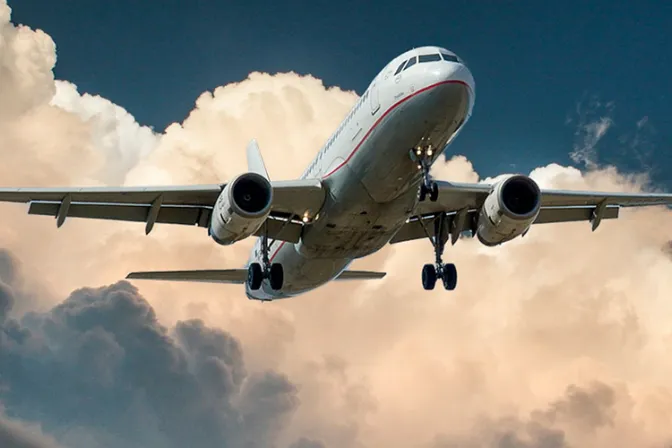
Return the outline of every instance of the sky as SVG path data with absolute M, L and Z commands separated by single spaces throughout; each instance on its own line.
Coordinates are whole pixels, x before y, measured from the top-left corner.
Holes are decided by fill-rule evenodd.
M 661 186 L 672 187 L 672 177 L 666 167 L 672 165 L 672 116 L 669 112 L 672 90 L 669 82 L 672 5 L 665 2 L 593 1 L 543 2 L 523 0 L 502 5 L 498 0 L 441 2 L 424 0 L 404 3 L 343 1 L 339 2 L 219 2 L 215 0 L 147 2 L 124 0 L 109 2 L 22 0 L 13 3 L 15 21 L 45 30 L 57 43 L 58 63 L 55 69 L 56 78 L 71 80 L 84 92 L 99 94 L 126 108 L 141 123 L 162 132 L 170 123 L 183 121 L 201 92 L 244 79 L 250 71 L 310 73 L 330 85 L 362 94 L 373 76 L 394 56 L 413 47 L 436 44 L 451 49 L 467 61 L 477 83 L 477 99 L 472 119 L 448 154 L 466 154 L 479 172 L 489 176 L 514 170 L 524 172 L 549 161 L 576 163 L 569 155 L 591 137 L 578 129 L 585 121 L 603 117 L 609 128 L 591 156 L 602 163 L 615 163 L 631 171 L 646 169 Z
M 383 281 L 331 283 L 300 297 L 266 304 L 248 300 L 239 285 L 123 281 L 129 271 L 147 270 L 216 269 L 242 266 L 255 242 L 254 238 L 221 248 L 200 227 L 159 225 L 147 236 L 142 223 L 69 219 L 58 229 L 53 218 L 27 215 L 25 204 L 0 204 L 0 447 L 5 448 L 374 448 L 473 448 L 672 447 L 672 291 L 671 210 L 663 206 L 624 211 L 592 232 L 587 222 L 534 226 L 524 237 L 490 249 L 467 237 L 446 249 L 445 260 L 457 264 L 460 282 L 454 292 L 422 290 L 421 265 L 433 260 L 431 245 L 422 240 L 393 245 L 353 263 L 353 268 L 388 272 Z M 120 2 L 108 11 L 91 10 L 93 2 L 68 2 L 66 10 L 51 2 L 0 1 L 0 185 L 9 186 L 186 184 L 223 182 L 246 169 L 245 144 L 257 137 L 272 179 L 298 177 L 386 59 L 419 41 L 441 41 L 472 65 L 479 89 L 475 114 L 446 160 L 433 164 L 436 178 L 475 183 L 516 167 L 546 188 L 634 192 L 648 191 L 672 175 L 670 164 L 665 162 L 666 116 L 657 96 L 664 96 L 666 7 L 626 9 L 610 4 L 592 11 L 566 4 L 552 12 L 530 4 L 494 8 L 496 3 L 443 7 L 421 16 L 382 5 L 347 31 L 336 29 L 339 18 L 331 3 L 261 8 L 248 2 L 243 12 L 200 3 L 162 3 L 160 9 Z M 353 16 L 358 7 L 344 4 L 341 16 Z M 633 83 L 631 78 L 646 71 L 646 80 Z

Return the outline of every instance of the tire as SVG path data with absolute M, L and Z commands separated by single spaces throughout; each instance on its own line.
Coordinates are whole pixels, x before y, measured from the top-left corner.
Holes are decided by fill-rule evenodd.
M 438 198 L 439 193 L 438 189 L 438 185 L 436 182 L 432 182 L 431 186 L 430 195 L 430 199 L 432 202 L 436 202 Z
M 277 291 L 281 289 L 283 285 L 284 279 L 284 271 L 282 265 L 278 263 L 272 263 L 270 270 L 270 284 L 272 289 Z
M 436 271 L 434 265 L 430 264 L 424 264 L 422 271 L 422 282 L 424 290 L 433 290 L 435 286 L 437 278 Z
M 255 262 L 250 264 L 248 268 L 248 273 L 247 284 L 251 290 L 258 290 L 261 286 L 263 279 L 263 272 L 260 264 Z
M 457 270 L 455 265 L 453 263 L 444 265 L 443 270 L 443 280 L 444 288 L 449 291 L 455 290 L 457 285 Z
M 426 197 L 427 191 L 424 185 L 425 184 L 421 185 L 419 193 L 419 202 L 421 202 L 425 201 Z

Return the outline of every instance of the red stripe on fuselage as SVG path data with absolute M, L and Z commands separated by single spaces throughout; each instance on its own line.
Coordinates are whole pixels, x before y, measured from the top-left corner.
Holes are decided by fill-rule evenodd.
M 388 108 L 376 121 L 358 143 L 344 162 L 343 162 L 326 175 L 322 176 L 321 181 L 332 175 L 350 161 L 354 155 L 383 119 L 399 106 L 410 99 L 420 94 L 438 86 L 448 84 L 461 84 L 465 86 L 470 90 L 471 90 L 468 84 L 463 81 L 457 80 L 449 80 L 436 83 L 419 90 L 398 101 Z M 275 257 L 286 242 L 282 241 L 278 248 L 273 253 L 270 258 L 271 263 Z

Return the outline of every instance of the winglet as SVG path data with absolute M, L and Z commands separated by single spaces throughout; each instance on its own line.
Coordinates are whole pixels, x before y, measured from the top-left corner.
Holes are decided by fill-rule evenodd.
M 247 149 L 247 155 L 248 171 L 256 173 L 260 175 L 269 180 L 270 178 L 267 171 L 256 139 L 252 139 L 248 144 Z

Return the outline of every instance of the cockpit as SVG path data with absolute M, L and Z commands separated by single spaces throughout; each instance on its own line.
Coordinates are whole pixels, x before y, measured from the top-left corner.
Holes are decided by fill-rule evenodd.
M 443 61 L 457 63 L 462 63 L 462 61 L 455 55 L 443 50 L 425 54 L 415 55 L 404 61 L 400 64 L 394 73 L 395 76 L 405 70 L 416 64 Z

